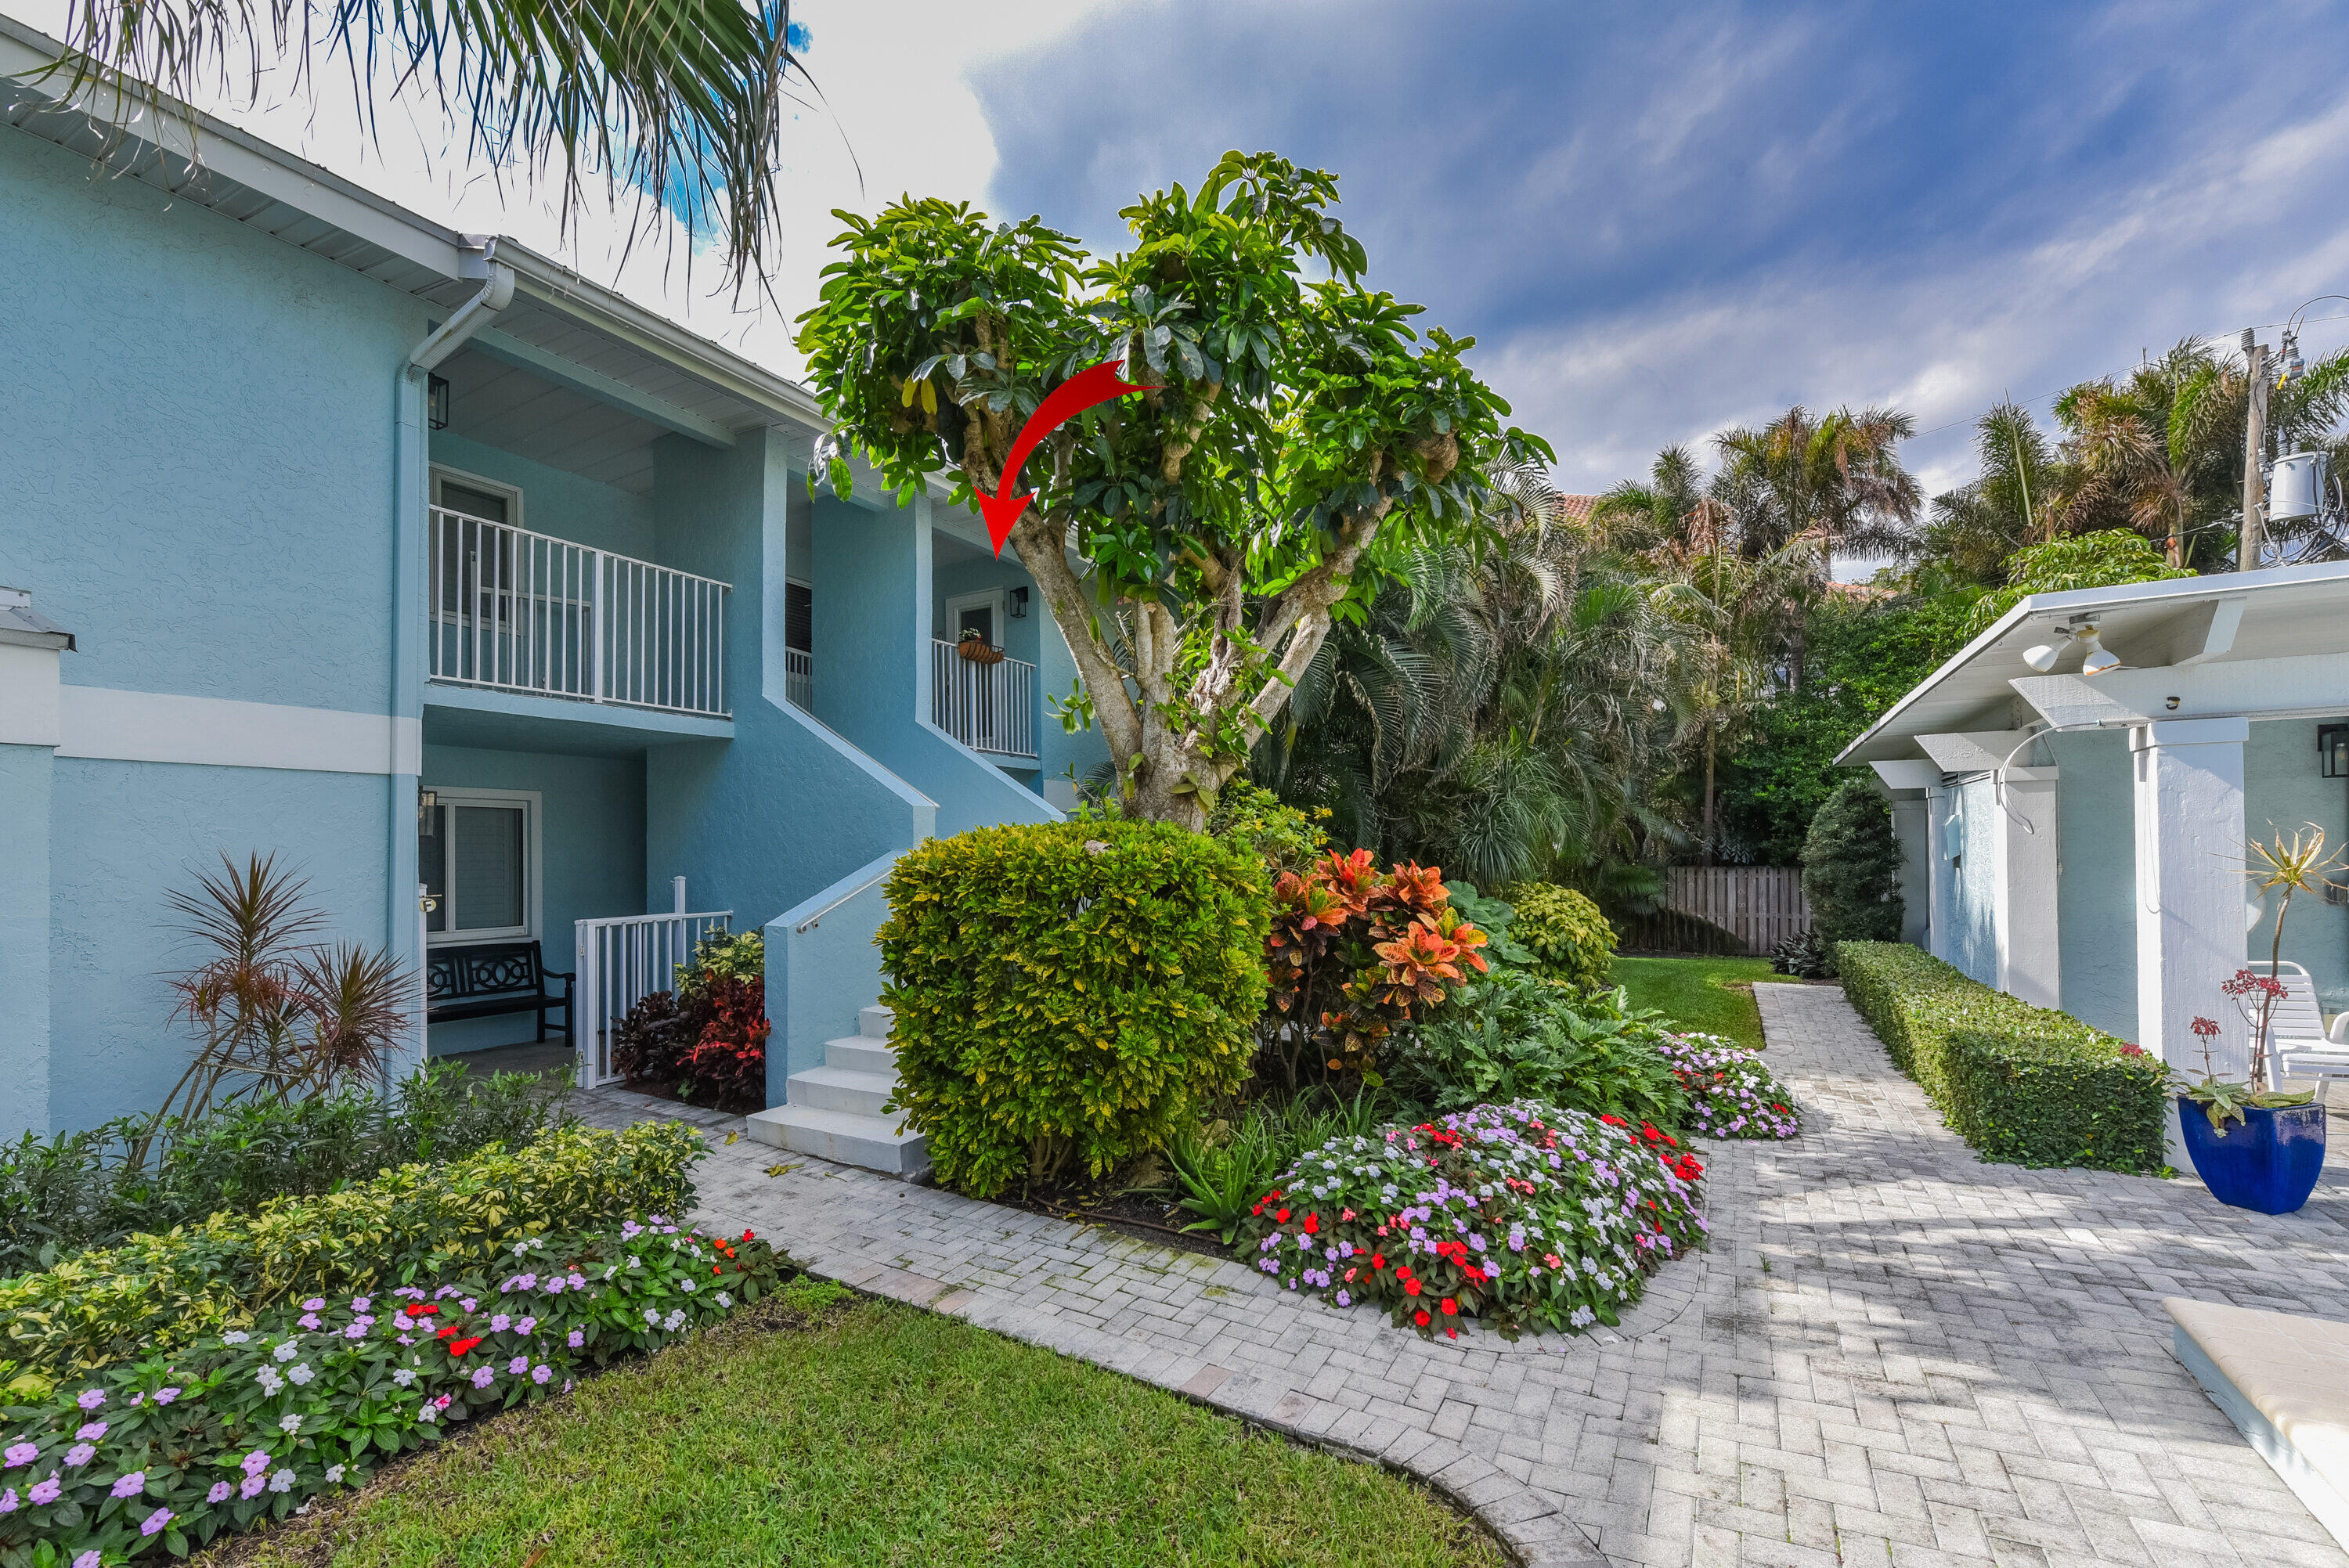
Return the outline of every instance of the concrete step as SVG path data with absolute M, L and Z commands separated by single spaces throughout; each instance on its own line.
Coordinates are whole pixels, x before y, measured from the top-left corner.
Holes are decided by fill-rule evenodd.
M 886 1072 L 862 1071 L 827 1065 L 792 1074 L 788 1081 L 788 1100 L 792 1104 L 843 1111 L 879 1119 L 896 1082 L 894 1066 Z
M 927 1169 L 925 1138 L 898 1129 L 895 1117 L 885 1119 L 807 1105 L 788 1104 L 755 1113 L 746 1118 L 748 1134 L 753 1139 L 789 1150 L 898 1176 L 914 1176 Z
M 877 1005 L 862 1008 L 859 1015 L 859 1033 L 867 1037 L 886 1040 L 889 1037 L 895 1016 L 890 1008 Z
M 895 1048 L 886 1042 L 861 1035 L 830 1040 L 825 1043 L 825 1067 L 854 1071 L 883 1074 L 894 1078 L 897 1070 Z

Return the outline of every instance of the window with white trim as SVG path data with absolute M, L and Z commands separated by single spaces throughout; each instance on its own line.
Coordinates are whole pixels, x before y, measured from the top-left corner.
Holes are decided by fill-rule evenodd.
M 435 906 L 426 915 L 428 938 L 436 943 L 531 938 L 539 934 L 538 798 L 534 792 L 455 789 L 430 786 L 436 801 L 419 821 L 419 875 Z

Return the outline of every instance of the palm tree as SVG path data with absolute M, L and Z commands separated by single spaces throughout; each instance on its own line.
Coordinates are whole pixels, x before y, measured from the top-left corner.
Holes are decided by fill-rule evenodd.
M 2050 540 L 2068 524 L 2064 500 L 2071 481 L 2068 464 L 2051 446 L 2025 407 L 2009 400 L 1995 406 L 1977 422 L 1976 444 L 1982 470 L 1976 480 L 1933 499 L 1930 520 L 1905 554 L 1914 560 L 1942 565 L 1968 580 L 1996 585 L 2004 580 L 2005 562 L 2017 550 Z
M 1870 407 L 1856 413 L 1847 407 L 1817 419 L 1798 405 L 1762 428 L 1732 429 L 1716 438 L 1726 478 L 1754 494 L 1754 519 L 1774 530 L 1775 537 L 1757 534 L 1747 542 L 1748 551 L 1772 554 L 1797 538 L 1808 537 L 1816 557 L 1809 579 L 1814 587 L 1832 579 L 1832 553 L 1838 549 L 1865 555 L 1897 554 L 1907 546 L 1923 500 L 1919 486 L 1899 461 L 1898 444 L 1914 434 L 1914 421 L 1907 413 Z M 1797 620 L 1791 651 L 1795 686 L 1802 683 L 1806 638 Z
M 75 0 L 67 32 L 67 51 L 51 72 L 63 97 L 97 84 L 173 113 L 162 94 L 184 99 L 211 86 L 228 87 L 234 68 L 258 71 L 264 43 L 295 48 L 305 69 L 311 44 L 324 42 L 347 57 L 353 87 L 371 121 L 376 69 L 386 51 L 402 86 L 419 79 L 466 132 L 468 155 L 530 170 L 560 161 L 567 212 L 579 211 L 584 176 L 600 170 L 608 191 L 633 190 L 640 222 L 665 208 L 695 234 L 722 233 L 732 276 L 755 275 L 771 221 L 789 75 L 800 69 L 789 0 L 587 0 L 574 5 L 538 0 L 465 0 L 444 7 L 426 0 L 354 0 L 325 8 L 305 0 Z
M 2075 531 L 2125 527 L 2161 542 L 2171 565 L 2187 566 L 2198 553 L 2215 562 L 2220 553 L 2214 536 L 2226 517 L 2239 511 L 2247 390 L 2240 361 L 2216 354 L 2200 339 L 2188 337 L 2118 382 L 2111 378 L 2079 384 L 2064 393 L 2054 405 L 2071 464 L 2070 480 L 2058 501 Z

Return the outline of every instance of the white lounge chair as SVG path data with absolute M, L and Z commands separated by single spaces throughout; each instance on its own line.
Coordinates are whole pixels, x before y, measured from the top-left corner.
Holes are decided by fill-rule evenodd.
M 2349 1078 L 2349 1011 L 2336 1017 L 2329 1032 L 2325 1026 L 2312 977 L 2303 966 L 2286 960 L 2275 965 L 2274 974 L 2285 985 L 2287 993 L 2271 1016 L 2271 1039 L 2277 1055 L 2277 1076 L 2317 1080 L 2319 1099 L 2327 1099 L 2331 1080 Z M 2253 962 L 2253 972 L 2265 972 L 2269 965 Z

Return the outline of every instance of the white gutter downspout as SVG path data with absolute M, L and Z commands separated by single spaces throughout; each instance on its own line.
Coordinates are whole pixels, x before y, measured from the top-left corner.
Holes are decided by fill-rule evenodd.
M 397 954 L 419 929 L 417 802 L 421 766 L 420 744 L 428 560 L 429 449 L 423 409 L 426 377 L 512 303 L 517 284 L 513 268 L 492 260 L 481 289 L 413 349 L 395 377 L 393 582 L 390 711 L 393 735 L 388 810 L 387 948 Z M 415 962 L 415 1057 L 419 1068 L 427 1055 L 425 954 L 419 936 Z M 412 756 L 403 736 L 416 735 Z

